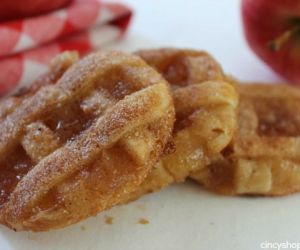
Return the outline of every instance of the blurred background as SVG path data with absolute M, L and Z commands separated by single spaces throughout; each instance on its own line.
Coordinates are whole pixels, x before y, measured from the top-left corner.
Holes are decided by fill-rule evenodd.
M 133 9 L 134 13 L 131 25 L 128 31 L 128 35 L 117 48 L 130 50 L 138 48 L 168 46 L 199 49 L 206 50 L 212 54 L 221 64 L 225 71 L 244 81 L 260 81 L 277 82 L 282 80 L 251 51 L 245 40 L 242 27 L 240 8 L 240 0 L 220 0 L 216 1 L 206 0 L 191 0 L 187 1 L 179 0 L 149 1 L 121 0 L 119 2 L 125 3 Z
M 194 0 L 185 1 L 181 0 L 147 1 L 123 0 L 116 1 L 86 0 L 31 0 L 21 1 L 1 0 L 0 5 L 0 18 L 2 22 L 0 26 L 0 96 L 31 84 L 38 76 L 47 71 L 51 58 L 65 50 L 77 50 L 83 55 L 94 49 L 114 48 L 129 51 L 137 49 L 155 47 L 175 47 L 205 50 L 212 54 L 221 64 L 225 71 L 243 81 L 252 81 L 277 82 L 282 80 L 252 52 L 246 42 L 243 32 L 241 16 L 241 0 L 226 1 Z M 255 48 L 259 50 L 263 49 L 270 64 L 282 63 L 283 59 L 275 60 L 271 59 L 275 54 L 270 54 L 264 42 L 260 42 Z M 296 60 L 291 59 L 288 65 L 292 65 Z M 251 34 L 261 29 L 259 25 Z M 259 40 L 263 35 L 265 30 L 261 30 Z M 271 34 L 271 40 L 278 33 Z M 269 6 L 265 10 L 276 9 Z M 297 62 L 293 71 L 297 71 Z M 271 21 L 276 18 L 278 13 L 277 12 Z M 281 65 L 280 69 L 284 70 L 285 66 Z M 262 18 L 267 14 L 261 13 Z M 253 9 L 251 13 L 257 13 Z

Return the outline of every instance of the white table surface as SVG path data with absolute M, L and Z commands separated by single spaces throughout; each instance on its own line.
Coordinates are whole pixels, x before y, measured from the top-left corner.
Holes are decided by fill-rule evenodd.
M 30 250 L 51 249 L 60 249 L 81 250 L 85 249 L 118 250 L 183 250 L 199 249 L 212 250 L 251 250 L 260 249 L 261 242 L 300 242 L 299 230 L 300 216 L 299 210 L 300 204 L 300 194 L 279 198 L 256 198 L 224 197 L 216 195 L 204 190 L 192 182 L 174 185 L 160 192 L 148 195 L 135 202 L 122 206 L 116 207 L 97 216 L 62 230 L 44 233 L 16 233 L 0 226 L 0 249 L 26 249 Z M 248 48 L 242 34 L 238 0 L 204 0 L 186 1 L 174 0 L 150 1 L 126 0 L 136 11 L 130 31 L 126 39 L 113 47 L 128 50 L 133 50 L 138 48 L 168 46 L 187 47 L 207 50 L 219 60 L 225 70 L 243 80 L 252 81 L 268 81 L 275 82 L 281 80 L 258 60 Z M 112 226 L 105 223 L 105 216 L 110 216 L 114 218 Z M 151 222 L 146 225 L 142 225 L 137 222 L 141 218 L 146 218 Z

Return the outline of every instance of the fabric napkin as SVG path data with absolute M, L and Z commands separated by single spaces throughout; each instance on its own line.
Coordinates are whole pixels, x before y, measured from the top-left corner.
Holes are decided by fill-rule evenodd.
M 131 10 L 126 6 L 116 3 L 104 3 L 99 0 L 75 0 L 71 4 L 64 8 L 44 15 L 2 23 L 0 23 L 0 96 L 5 94 L 18 87 L 26 86 L 35 80 L 35 78 L 46 71 L 49 63 L 54 56 L 66 50 L 78 50 L 80 54 L 84 54 L 94 49 L 102 48 L 107 43 L 121 39 L 127 28 L 131 18 L 132 14 Z

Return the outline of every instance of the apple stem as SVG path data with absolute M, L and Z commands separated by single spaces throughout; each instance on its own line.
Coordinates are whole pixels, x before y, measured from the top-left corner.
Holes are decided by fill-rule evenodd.
M 286 42 L 294 35 L 300 31 L 300 26 L 297 25 L 292 28 L 287 30 L 284 32 L 279 36 L 273 40 L 268 43 L 268 46 L 270 50 L 275 52 L 279 51 Z

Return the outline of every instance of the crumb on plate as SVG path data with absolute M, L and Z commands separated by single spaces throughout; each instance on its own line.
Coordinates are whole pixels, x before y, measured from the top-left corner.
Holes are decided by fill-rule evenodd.
M 144 218 L 140 218 L 138 222 L 140 224 L 144 225 L 149 224 L 149 220 L 148 220 Z
M 111 216 L 105 216 L 105 223 L 109 225 L 112 225 L 113 223 L 113 219 L 115 219 Z

